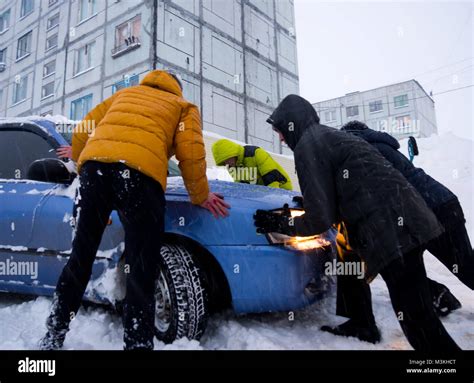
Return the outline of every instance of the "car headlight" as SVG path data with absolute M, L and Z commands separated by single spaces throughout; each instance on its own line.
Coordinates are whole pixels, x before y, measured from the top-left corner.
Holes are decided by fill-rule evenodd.
M 268 233 L 267 236 L 268 239 L 271 244 L 276 244 L 283 245 L 289 248 L 296 250 L 303 251 L 308 250 L 312 250 L 325 247 L 331 245 L 331 243 L 320 235 L 316 235 L 307 237 L 292 237 L 284 234 L 278 233 Z M 302 215 L 305 213 L 304 210 L 298 209 L 289 209 L 292 218 L 297 217 Z M 279 209 L 272 212 L 284 214 L 285 210 L 283 209 Z

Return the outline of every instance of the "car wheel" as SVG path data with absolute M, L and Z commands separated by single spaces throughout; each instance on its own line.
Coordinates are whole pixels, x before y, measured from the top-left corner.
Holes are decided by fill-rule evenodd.
M 179 338 L 200 339 L 204 332 L 207 324 L 208 313 L 206 292 L 202 284 L 201 271 L 194 261 L 190 252 L 182 246 L 166 244 L 161 247 L 161 271 L 156 283 L 155 297 L 156 301 L 155 326 L 155 335 L 157 339 L 165 343 L 170 343 Z

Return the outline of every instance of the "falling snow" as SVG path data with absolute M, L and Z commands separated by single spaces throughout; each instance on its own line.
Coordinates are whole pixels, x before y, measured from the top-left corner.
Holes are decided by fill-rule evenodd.
M 386 286 L 379 276 L 371 285 L 375 317 L 382 333 L 382 343 L 374 345 L 351 338 L 338 337 L 319 331 L 320 325 L 341 323 L 344 319 L 335 315 L 335 297 L 331 296 L 315 305 L 292 313 L 278 313 L 238 316 L 230 311 L 213 316 L 210 320 L 206 333 L 200 342 L 181 339 L 168 346 L 155 340 L 155 349 L 171 350 L 230 349 L 306 349 L 327 350 L 350 349 L 385 349 L 389 350 L 411 349 L 402 333 L 392 309 Z M 457 194 L 463 206 L 468 222 L 467 226 L 470 237 L 474 240 L 472 183 L 473 159 L 473 143 L 450 134 L 419 140 L 420 156 L 414 161 Z M 0 297 L 0 320 L 2 327 L 0 334 L 0 348 L 5 349 L 36 349 L 38 341 L 45 331 L 44 323 L 50 309 L 51 299 L 42 297 L 24 298 L 6 294 Z M 103 308 L 90 307 L 81 310 L 71 326 L 71 330 L 64 345 L 64 349 L 123 349 L 123 329 L 121 319 L 118 315 Z M 463 307 L 441 320 L 462 349 L 474 349 L 474 305 L 473 292 L 462 284 L 434 257 L 426 253 L 425 262 L 429 276 L 448 286 L 456 297 L 462 302 Z M 115 276 L 108 274 L 108 278 L 103 279 L 95 288 L 112 288 Z M 178 187 L 180 183 L 177 179 L 172 187 Z M 18 251 L 22 246 L 11 248 Z

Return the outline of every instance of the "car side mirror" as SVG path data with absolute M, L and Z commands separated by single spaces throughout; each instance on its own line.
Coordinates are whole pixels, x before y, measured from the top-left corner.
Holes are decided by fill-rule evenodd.
M 411 136 L 410 135 L 408 142 L 408 150 L 410 161 L 413 162 L 414 158 L 414 157 L 419 155 L 419 151 L 415 137 Z
M 27 178 L 31 180 L 45 182 L 67 184 L 71 183 L 75 176 L 69 172 L 63 161 L 53 158 L 46 158 L 37 160 L 30 164 L 27 174 Z

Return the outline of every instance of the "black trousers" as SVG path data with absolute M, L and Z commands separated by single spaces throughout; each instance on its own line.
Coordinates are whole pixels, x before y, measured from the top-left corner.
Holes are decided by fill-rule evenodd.
M 155 284 L 159 271 L 159 257 L 164 228 L 165 197 L 161 185 L 149 177 L 120 163 L 105 163 L 89 161 L 82 166 L 80 173 L 80 186 L 76 200 L 76 223 L 71 255 L 57 283 L 52 312 L 47 322 L 48 329 L 51 333 L 68 331 L 70 321 L 78 311 L 87 285 L 90 279 L 94 260 L 112 210 L 117 210 L 125 231 L 125 245 L 126 291 L 123 320 L 124 330 L 124 349 L 153 349 L 155 306 Z
M 461 350 L 447 332 L 436 313 L 434 307 L 423 261 L 423 249 L 416 249 L 393 261 L 380 272 L 387 285 L 393 308 L 403 331 L 409 342 L 414 349 L 425 353 L 430 352 L 449 353 Z
M 465 225 L 463 211 L 457 199 L 443 207 L 444 213 L 437 213 L 439 220 L 445 228 L 445 232 L 438 237 L 428 243 L 427 250 L 431 253 L 441 262 L 463 283 L 472 290 L 474 290 L 474 256 L 471 244 Z
M 464 216 L 460 202 L 456 199 L 446 204 L 436 211 L 436 215 L 445 228 L 445 232 L 427 244 L 427 249 L 441 262 L 462 282 L 470 288 L 474 290 L 474 254 L 465 225 Z M 373 314 L 370 287 L 364 280 L 358 279 L 354 276 L 338 276 L 337 283 L 337 315 L 352 318 L 362 323 L 369 324 L 375 323 Z M 440 285 L 438 282 L 428 279 L 432 295 L 436 295 Z M 359 261 L 358 255 L 354 253 L 345 253 L 344 258 L 349 261 Z
M 430 286 L 427 278 L 422 256 L 423 250 L 417 249 L 406 254 L 401 258 L 392 262 L 381 271 L 381 275 L 386 283 L 389 291 L 392 305 L 403 331 L 409 342 L 415 350 L 426 352 L 447 352 L 459 350 L 456 344 L 445 330 L 434 309 Z M 362 325 L 375 325 L 375 319 L 373 314 L 370 288 L 364 279 L 358 279 L 356 275 L 338 276 L 337 315 L 345 316 L 357 321 Z M 356 253 L 352 252 L 347 255 L 349 259 L 345 256 L 345 260 L 360 261 Z

